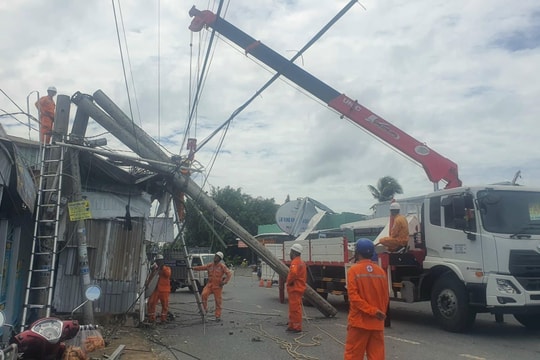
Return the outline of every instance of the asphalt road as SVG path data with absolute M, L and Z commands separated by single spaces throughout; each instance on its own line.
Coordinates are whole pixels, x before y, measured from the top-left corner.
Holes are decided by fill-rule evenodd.
M 305 306 L 304 332 L 300 334 L 290 334 L 285 332 L 287 320 L 287 305 L 279 302 L 277 285 L 271 288 L 261 287 L 249 271 L 236 270 L 235 278 L 224 289 L 222 322 L 208 321 L 204 324 L 198 314 L 195 296 L 187 290 L 179 290 L 171 295 L 170 311 L 176 316 L 173 322 L 147 330 L 155 341 L 161 344 L 161 355 L 171 359 L 233 359 L 237 360 L 270 359 L 342 359 L 346 333 L 347 309 L 342 297 L 330 296 L 329 300 L 338 310 L 337 317 L 325 318 L 316 308 Z M 465 334 L 446 333 L 435 324 L 428 303 L 414 304 L 392 303 L 392 326 L 385 331 L 386 359 L 444 360 L 449 359 L 500 360 L 513 359 L 517 360 L 540 359 L 539 333 L 529 332 L 509 316 L 505 317 L 505 323 L 496 323 L 493 316 L 480 315 L 472 331 Z M 211 312 L 215 304 L 211 300 L 209 304 Z

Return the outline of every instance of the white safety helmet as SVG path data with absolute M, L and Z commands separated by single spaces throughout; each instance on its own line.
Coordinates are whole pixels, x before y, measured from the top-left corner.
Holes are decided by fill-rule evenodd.
M 155 260 L 160 260 L 164 259 L 163 255 L 159 254 L 157 254 L 155 258 Z
M 218 251 L 215 255 L 219 256 L 221 260 L 222 259 L 223 261 L 224 256 L 222 252 Z
M 300 254 L 302 253 L 303 249 L 302 245 L 297 243 L 296 243 L 292 245 L 291 250 L 292 250 Z
M 394 202 L 390 204 L 390 210 L 400 210 L 400 204 L 398 202 Z
M 47 90 L 47 91 L 51 91 L 56 93 L 57 91 L 56 87 L 54 86 L 49 86 Z

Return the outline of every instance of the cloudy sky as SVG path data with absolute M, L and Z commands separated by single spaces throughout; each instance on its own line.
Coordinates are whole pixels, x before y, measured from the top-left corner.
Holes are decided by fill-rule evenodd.
M 345 94 L 458 165 L 462 183 L 472 185 L 512 180 L 517 171 L 521 171 L 520 185 L 540 186 L 539 120 L 540 116 L 540 3 L 536 0 L 505 1 L 501 0 L 365 0 L 352 8 L 295 63 L 339 92 Z M 51 1 L 17 0 L 0 4 L 0 30 L 2 34 L 0 65 L 0 113 L 18 113 L 17 105 L 37 116 L 34 106 L 38 90 L 42 96 L 49 85 L 55 85 L 60 93 L 70 96 L 77 91 L 90 94 L 100 88 L 140 126 L 170 152 L 185 154 L 182 145 L 186 136 L 203 141 L 274 74 L 224 38 L 215 40 L 200 99 L 189 133 L 185 132 L 197 79 L 207 50 L 210 32 L 193 33 L 188 30 L 190 6 L 217 11 L 217 3 L 196 0 L 126 1 Z M 348 211 L 369 214 L 374 200 L 366 187 L 386 175 L 394 176 L 404 188 L 404 196 L 417 196 L 431 191 L 433 186 L 422 167 L 352 123 L 288 81 L 278 80 L 232 121 L 220 148 L 221 132 L 200 149 L 196 157 L 209 177 L 205 186 L 235 187 L 254 197 L 273 198 L 280 205 L 286 198 L 311 197 L 338 212 Z M 289 59 L 350 1 L 346 0 L 232 0 L 223 6 L 223 18 Z M 23 115 L 0 117 L 0 121 L 9 134 L 37 140 L 37 125 Z M 87 135 L 101 135 L 105 130 L 91 120 Z M 109 149 L 122 150 L 122 146 L 109 135 Z M 220 151 L 213 164 L 212 159 L 219 147 Z M 202 175 L 195 178 L 202 185 Z

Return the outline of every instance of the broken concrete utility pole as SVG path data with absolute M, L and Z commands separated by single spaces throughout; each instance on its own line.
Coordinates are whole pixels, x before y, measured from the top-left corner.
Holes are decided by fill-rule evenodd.
M 81 218 L 77 220 L 76 232 L 78 261 L 81 289 L 82 295 L 84 300 L 86 289 L 91 285 L 91 279 L 89 266 L 88 251 L 85 220 Z M 69 151 L 71 162 L 71 173 L 72 189 L 73 193 L 72 202 L 75 203 L 84 201 L 82 197 L 82 193 L 79 158 L 79 150 L 72 147 Z M 70 137 L 71 141 L 81 144 L 86 132 L 86 127 L 88 122 L 88 118 L 83 112 L 78 110 L 76 114 Z M 85 324 L 94 324 L 93 304 L 90 300 L 83 305 L 83 320 Z
M 141 157 L 164 162 L 170 162 L 169 158 L 150 137 L 124 114 L 102 91 L 98 90 L 93 95 L 94 100 L 103 110 L 98 107 L 85 96 L 73 96 L 74 103 L 118 139 Z M 174 187 L 190 196 L 193 201 L 199 203 L 203 208 L 212 213 L 217 220 L 241 239 L 282 277 L 286 277 L 289 271 L 288 267 L 278 259 L 232 218 L 190 178 L 178 172 L 171 173 L 170 167 L 155 165 L 156 171 L 170 176 Z M 323 298 L 319 296 L 315 290 L 308 286 L 304 295 L 324 316 L 331 317 L 337 315 L 337 310 Z

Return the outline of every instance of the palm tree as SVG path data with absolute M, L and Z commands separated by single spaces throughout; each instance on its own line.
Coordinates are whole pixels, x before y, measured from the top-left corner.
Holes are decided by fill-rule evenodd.
M 403 194 L 403 190 L 401 186 L 396 179 L 390 176 L 384 176 L 377 181 L 377 186 L 368 185 L 369 190 L 375 199 L 376 199 L 380 202 L 387 201 L 393 199 L 395 194 Z

